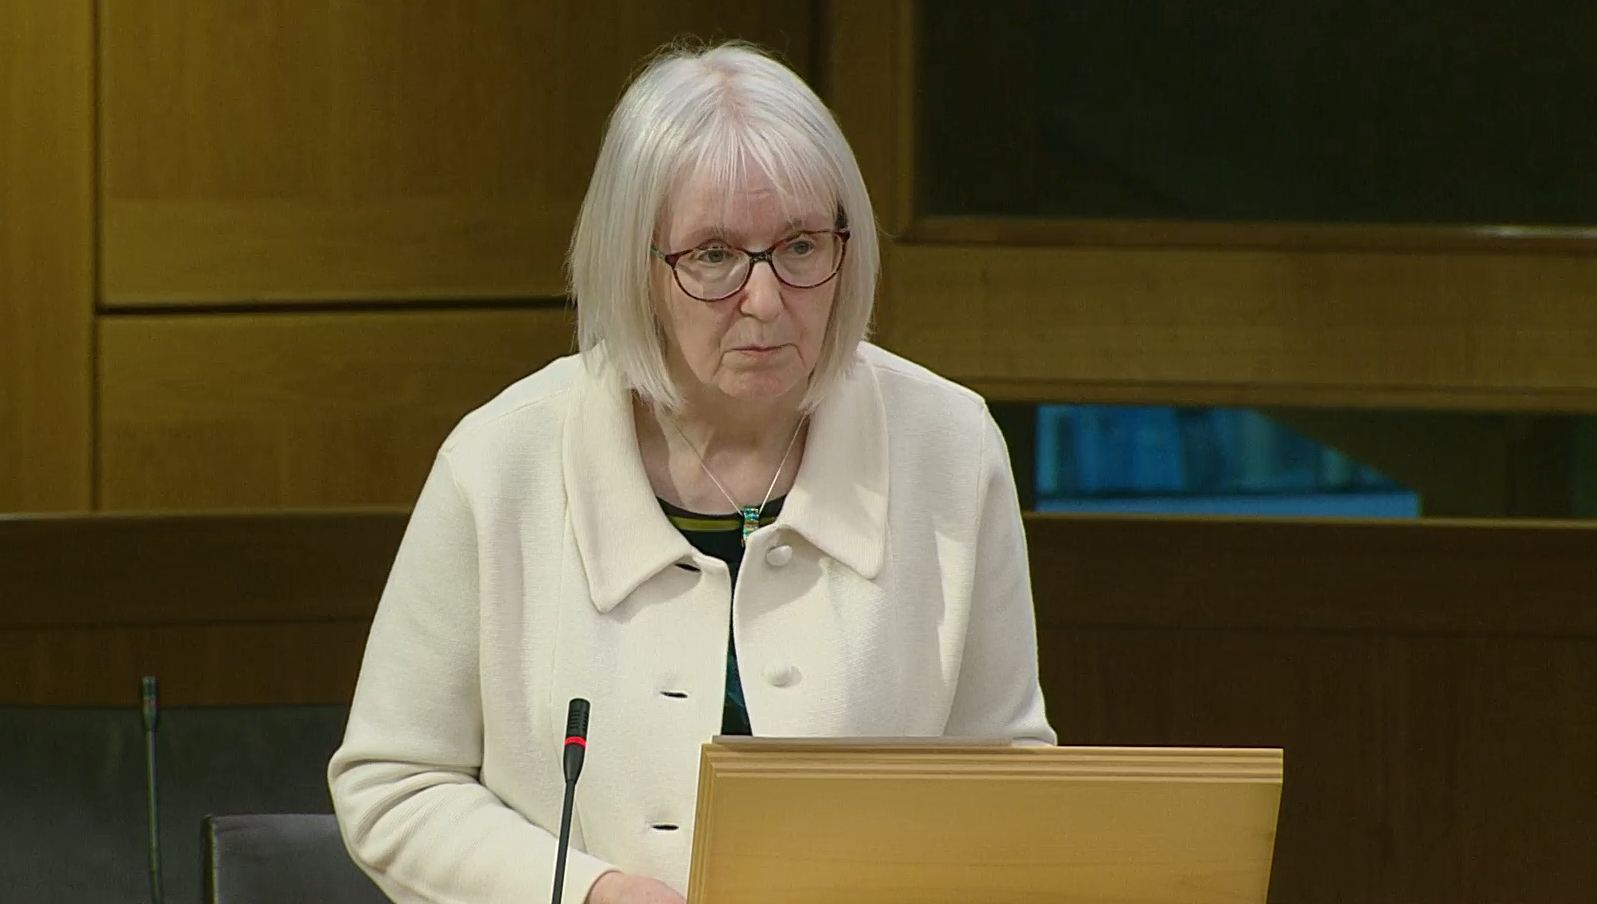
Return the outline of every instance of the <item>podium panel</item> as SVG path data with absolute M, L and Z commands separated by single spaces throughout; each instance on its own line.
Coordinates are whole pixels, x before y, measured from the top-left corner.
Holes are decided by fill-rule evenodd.
M 859 744 L 718 739 L 703 750 L 688 904 L 896 904 L 1029 904 L 1038 900 L 1127 904 L 1261 904 L 1266 901 L 1282 780 L 1282 751 L 1265 749 L 1082 748 L 897 743 Z

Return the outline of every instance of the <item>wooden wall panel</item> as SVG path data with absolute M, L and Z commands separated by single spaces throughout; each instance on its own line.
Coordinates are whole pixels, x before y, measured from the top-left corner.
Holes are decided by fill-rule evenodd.
M 213 624 L 64 629 L 26 628 L 0 630 L 0 681 L 7 682 L 7 694 L 34 706 L 138 706 L 140 679 L 147 674 L 160 677 L 163 705 L 177 706 L 313 705 L 347 703 L 353 693 L 371 620 L 356 621 L 276 622 L 269 624 Z
M 1030 514 L 1026 519 L 1032 562 L 1039 623 L 1051 629 L 1098 628 L 1263 631 L 1351 634 L 1567 637 L 1597 640 L 1597 607 L 1591 606 L 1589 585 L 1597 575 L 1597 524 L 1576 521 L 1393 519 L 1242 519 L 1148 516 L 1069 516 Z
M 7 589 L 6 605 L 0 608 L 0 629 L 62 629 L 137 626 L 288 623 L 369 620 L 402 535 L 408 508 L 349 511 L 177 514 L 95 513 L 91 515 L 0 517 L 0 586 Z
M 880 226 L 891 236 L 909 227 L 916 184 L 913 153 L 915 119 L 913 102 L 915 67 L 913 34 L 916 20 L 913 4 L 895 1 L 870 3 L 831 3 L 827 5 L 825 76 L 828 102 L 851 145 L 870 192 Z
M 1567 523 L 1412 522 L 1372 523 L 1034 516 L 1028 519 L 1048 705 L 1064 744 L 1278 746 L 1285 750 L 1285 781 L 1271 900 L 1298 902 L 1473 901 L 1588 901 L 1597 883 L 1597 863 L 1588 855 L 1597 831 L 1597 778 L 1588 765 L 1597 760 L 1597 616 L 1589 602 L 1597 555 L 1597 527 Z
M 0 608 L 0 705 L 136 706 L 142 675 L 160 677 L 163 703 L 174 706 L 349 703 L 372 616 L 408 518 L 405 510 L 342 512 L 154 516 L 124 514 L 0 519 L 0 583 L 9 605 Z
M 1589 846 L 1597 829 L 1597 616 L 1589 602 L 1597 551 L 1597 526 L 1571 523 L 1349 522 L 1029 516 L 1027 526 L 1040 628 L 1043 680 L 1052 719 L 1067 744 L 1283 746 L 1287 765 L 1271 900 L 1287 902 L 1492 901 L 1588 902 L 1597 877 Z M 371 616 L 407 516 L 394 512 L 0 519 L 0 587 L 33 603 L 0 609 L 0 704 L 132 705 L 139 675 L 158 674 L 169 705 L 347 702 Z
M 1205 631 L 1094 629 L 1045 632 L 1052 711 L 1066 743 L 1154 745 L 1255 745 L 1284 747 L 1286 773 L 1271 899 L 1284 902 L 1497 901 L 1588 902 L 1597 874 L 1589 854 L 1597 826 L 1591 807 L 1597 788 L 1588 764 L 1596 757 L 1597 642 L 1587 640 L 1446 638 Z
M 563 294 L 561 261 L 609 111 L 628 76 L 651 49 L 678 36 L 750 38 L 782 51 L 804 72 L 810 66 L 813 4 L 706 0 L 667 4 L 619 0 L 485 0 L 463 6 L 450 0 L 380 0 L 358 3 L 286 0 L 151 0 L 103 5 L 104 301 L 110 305 L 363 299 L 553 297 Z
M 93 0 L 0 3 L 0 511 L 46 511 L 87 509 L 91 504 L 92 353 L 94 276 L 93 181 Z
M 102 504 L 107 509 L 333 508 L 356 505 L 410 505 L 439 444 L 458 419 L 511 383 L 574 348 L 570 311 L 562 307 L 501 310 L 150 315 L 104 317 L 102 337 L 99 473 Z
M 850 143 L 872 199 L 881 234 L 884 279 L 890 280 L 896 239 L 912 225 L 914 186 L 914 79 L 913 34 L 915 19 L 913 3 L 892 1 L 861 3 L 833 2 L 826 5 L 824 77 L 826 99 Z M 885 285 L 877 294 L 873 329 L 877 342 L 890 342 L 894 331 L 892 298 Z
M 1597 411 L 1597 256 L 1159 249 L 1155 248 L 1036 248 L 898 244 L 886 279 L 894 308 L 915 314 L 896 318 L 884 344 L 936 370 L 1003 399 L 1394 408 Z

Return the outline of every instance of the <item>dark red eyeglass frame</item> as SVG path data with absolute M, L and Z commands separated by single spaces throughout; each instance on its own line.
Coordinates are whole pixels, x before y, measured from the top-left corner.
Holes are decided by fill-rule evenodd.
M 754 267 L 762 261 L 768 264 L 779 282 L 791 288 L 800 289 L 810 289 L 819 287 L 836 278 L 846 260 L 849 243 L 850 231 L 846 226 L 829 230 L 803 231 L 798 235 L 837 235 L 842 241 L 842 247 L 834 270 L 825 279 L 810 285 L 798 285 L 785 280 L 774 265 L 773 254 L 776 249 L 792 239 L 787 239 L 761 251 L 737 248 L 750 257 L 750 262 L 743 281 L 734 289 L 719 297 L 706 299 L 694 294 L 683 285 L 675 264 L 684 256 L 696 250 L 703 245 L 670 253 L 663 252 L 656 246 L 650 245 L 653 255 L 669 266 L 678 285 L 684 293 L 697 300 L 708 303 L 724 300 L 740 292 L 751 278 Z

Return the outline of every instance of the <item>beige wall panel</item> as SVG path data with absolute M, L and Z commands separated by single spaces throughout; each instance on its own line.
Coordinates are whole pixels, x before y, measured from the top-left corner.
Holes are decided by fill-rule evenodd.
M 100 481 L 103 507 L 123 510 L 295 508 L 412 504 L 439 443 L 459 418 L 513 381 L 572 349 L 571 314 L 563 308 L 440 312 L 131 315 L 106 317 L 102 328 Z
M 93 295 L 93 4 L 88 0 L 27 0 L 0 4 L 0 512 L 78 510 L 91 506 L 91 443 Z
M 467 5 L 441 0 L 147 0 L 104 5 L 100 28 L 103 56 L 104 298 L 111 306 L 208 302 L 556 296 L 563 292 L 560 262 L 608 114 L 628 76 L 651 49 L 677 36 L 746 37 L 774 47 L 807 72 L 811 53 L 811 4 L 706 0 L 667 4 L 630 0 L 482 0 Z
M 1597 410 L 1597 256 L 1212 250 L 1035 248 L 900 244 L 892 250 L 887 282 L 897 314 L 883 344 L 996 396 L 1013 399 L 1508 409 Z

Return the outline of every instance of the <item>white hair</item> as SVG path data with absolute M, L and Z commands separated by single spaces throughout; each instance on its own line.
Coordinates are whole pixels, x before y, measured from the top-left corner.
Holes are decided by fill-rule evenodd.
M 670 409 L 680 408 L 683 396 L 666 369 L 664 329 L 651 298 L 651 246 L 674 190 L 696 175 L 733 193 L 744 173 L 757 172 L 770 179 L 791 211 L 835 210 L 850 234 L 822 347 L 803 404 L 810 411 L 847 370 L 870 328 L 880 267 L 876 222 L 868 193 L 851 148 L 828 108 L 794 71 L 747 43 L 729 42 L 701 50 L 672 46 L 654 56 L 629 86 L 611 116 L 568 253 L 568 290 L 577 308 L 579 346 L 585 357 L 614 365 L 645 400 Z

